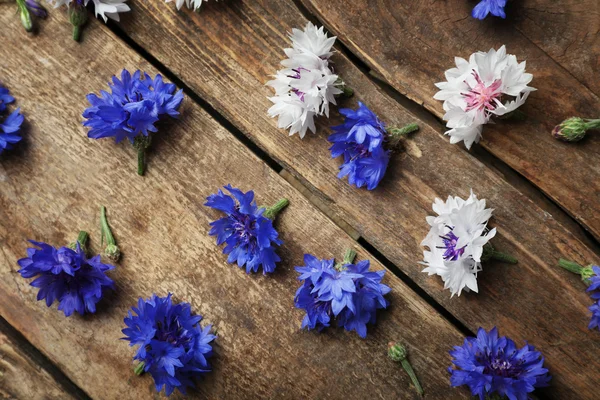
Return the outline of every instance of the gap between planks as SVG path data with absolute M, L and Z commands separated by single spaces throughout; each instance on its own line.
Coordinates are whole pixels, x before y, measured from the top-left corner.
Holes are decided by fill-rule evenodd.
M 37 366 L 53 378 L 62 390 L 74 398 L 80 400 L 91 400 L 91 397 L 86 394 L 84 390 L 77 385 L 63 372 L 61 368 L 56 365 L 37 348 L 21 333 L 11 325 L 0 315 L 0 333 L 7 337 L 11 343 L 15 345 L 16 350 L 32 361 Z
M 286 169 L 285 165 L 272 158 L 268 153 L 244 134 L 232 123 L 160 61 L 124 32 L 110 20 L 107 25 L 114 34 L 135 52 L 143 58 L 167 78 L 181 88 L 188 97 L 198 105 L 253 153 L 275 171 L 295 189 L 337 226 L 345 232 L 356 242 L 357 246 L 363 247 L 371 256 L 375 260 L 383 265 L 404 283 L 419 297 L 434 309 L 445 319 L 465 336 L 474 336 L 474 332 L 469 329 L 455 316 L 431 296 L 397 266 L 388 259 L 374 246 L 361 236 L 357 230 L 344 220 L 335 214 L 329 205 L 333 200 L 323 198 L 323 194 L 315 187 L 301 178 L 296 176 Z
M 525 195 L 543 210 L 564 226 L 578 239 L 600 256 L 600 243 L 586 227 L 572 216 L 570 212 L 545 193 L 537 186 L 501 159 L 482 146 L 474 146 L 470 151 L 461 146 L 461 150 L 478 160 L 501 177 L 519 192 Z M 336 40 L 336 45 L 349 60 L 373 83 L 383 92 L 416 117 L 421 123 L 425 123 L 444 137 L 445 122 L 431 111 L 425 107 L 401 93 L 380 74 L 374 70 L 340 40 Z M 306 19 L 317 25 L 325 26 L 330 33 L 331 31 L 327 24 L 314 14 L 299 0 L 291 0 Z

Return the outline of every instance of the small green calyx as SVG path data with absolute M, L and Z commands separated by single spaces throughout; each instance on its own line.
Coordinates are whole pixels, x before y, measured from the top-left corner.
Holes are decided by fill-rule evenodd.
M 280 212 L 289 205 L 289 200 L 284 198 L 283 198 L 273 205 L 269 207 L 263 207 L 265 208 L 265 212 L 263 214 L 264 217 L 269 219 L 274 220 L 279 213 Z
M 139 376 L 144 373 L 145 363 L 146 362 L 141 362 L 136 366 L 134 368 L 134 373 L 138 376 Z
M 394 342 L 390 342 L 388 345 L 388 355 L 391 360 L 395 362 L 400 362 L 406 359 L 407 357 L 407 351 L 405 347 Z
M 356 258 L 357 254 L 353 249 L 347 249 L 344 254 L 343 259 L 341 263 L 337 263 L 334 267 L 337 271 L 341 271 L 345 269 L 345 266 L 353 263 L 355 258 Z
M 27 32 L 31 32 L 33 29 L 33 25 L 31 15 L 26 5 L 25 0 L 17 0 L 17 6 L 19 11 L 21 23 Z
M 87 245 L 89 238 L 89 234 L 85 231 L 80 231 L 78 235 L 77 239 L 75 242 L 69 243 L 67 247 L 75 251 L 77 247 L 77 243 L 79 243 L 80 247 L 83 251 L 85 254 L 87 251 Z
M 106 213 L 106 208 L 103 206 L 101 206 L 100 223 L 101 221 L 101 243 L 107 242 L 107 246 L 104 252 L 105 256 L 115 263 L 119 261 L 121 254 L 119 247 L 117 245 L 107 220 Z
M 69 20 L 73 27 L 73 32 L 72 36 L 74 41 L 79 41 L 80 39 L 82 27 L 86 24 L 88 16 L 87 8 L 77 5 L 73 5 L 75 6 L 70 7 L 68 12 L 69 14 Z
M 342 90 L 342 95 L 345 97 L 352 97 L 354 94 L 354 90 L 346 85 L 344 81 L 339 76 L 334 85 L 339 89 Z

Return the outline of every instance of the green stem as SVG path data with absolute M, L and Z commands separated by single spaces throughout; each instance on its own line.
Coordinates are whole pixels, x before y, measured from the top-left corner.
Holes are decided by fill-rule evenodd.
M 85 253 L 87 249 L 87 243 L 89 239 L 89 234 L 85 231 L 80 231 L 79 233 L 76 241 L 69 244 L 68 247 L 72 249 L 72 250 L 76 250 L 77 246 L 78 242 L 80 246 Z
M 517 264 L 518 260 L 514 257 L 508 254 L 500 252 L 494 250 L 491 254 L 490 258 L 498 261 L 513 264 Z
M 140 146 L 137 150 L 138 163 L 138 167 L 137 171 L 138 175 L 143 176 L 145 172 L 145 152 L 146 152 L 145 148 L 141 147 Z
M 482 261 L 495 260 L 502 262 L 513 264 L 517 264 L 518 260 L 514 257 L 508 254 L 502 252 L 496 251 L 494 247 L 488 242 L 485 246 L 484 244 L 483 253 L 481 259 Z
M 350 248 L 345 251 L 342 262 L 335 265 L 335 269 L 339 271 L 341 271 L 344 266 L 350 264 L 352 264 L 357 254 L 353 249 Z
M 593 129 L 600 129 L 600 119 L 587 119 L 585 123 L 585 128 L 586 130 Z
M 584 267 L 574 262 L 566 260 L 567 259 L 560 259 L 558 263 L 560 267 L 564 268 L 564 269 L 574 273 L 580 275 Z
M 410 123 L 401 128 L 393 127 L 388 128 L 387 131 L 391 138 L 392 137 L 397 137 L 401 138 L 407 136 L 411 133 L 415 132 L 419 130 L 419 125 L 416 123 Z
M 407 359 L 405 359 L 401 361 L 402 368 L 406 371 L 414 385 L 419 395 L 421 396 L 425 395 L 422 387 L 410 363 Z
M 73 27 L 72 36 L 73 40 L 78 42 L 80 41 L 81 31 L 81 26 L 79 25 L 74 25 Z
M 17 6 L 19 11 L 21 22 L 26 31 L 28 32 L 32 31 L 33 27 L 31 16 L 31 15 L 26 5 L 24 0 L 16 0 Z
M 134 371 L 136 375 L 140 376 L 144 371 L 145 366 L 145 362 L 141 361 L 138 365 L 134 367 Z
M 115 245 L 116 243 L 113 235 L 108 223 L 106 215 L 106 208 L 103 206 L 101 206 L 101 244 L 103 244 L 105 238 L 107 245 Z
M 289 200 L 285 199 L 280 199 L 277 203 L 272 206 L 266 208 L 265 213 L 264 211 L 263 216 L 269 219 L 274 220 L 279 212 L 289 205 Z

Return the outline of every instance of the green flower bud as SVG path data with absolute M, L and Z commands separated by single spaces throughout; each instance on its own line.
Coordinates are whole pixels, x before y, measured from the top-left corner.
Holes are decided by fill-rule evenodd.
M 73 39 L 76 41 L 80 41 L 81 29 L 86 22 L 88 17 L 88 13 L 86 8 L 78 5 L 75 5 L 69 8 L 69 17 L 70 21 L 73 26 Z
M 584 138 L 587 130 L 586 123 L 582 118 L 577 117 L 573 117 L 564 121 L 553 129 L 552 134 L 555 138 L 561 140 L 565 141 L 572 142 L 578 141 Z
M 119 261 L 121 254 L 119 249 L 116 245 L 112 244 L 108 244 L 106 248 L 104 253 L 106 257 L 110 259 L 111 261 L 115 263 Z
M 395 362 L 400 362 L 406 359 L 407 357 L 407 351 L 405 347 L 394 342 L 390 342 L 388 345 L 388 355 L 391 360 Z
M 23 26 L 27 32 L 31 32 L 33 29 L 33 25 L 30 13 L 24 1 L 25 0 L 17 0 L 17 6 L 19 11 L 21 22 Z

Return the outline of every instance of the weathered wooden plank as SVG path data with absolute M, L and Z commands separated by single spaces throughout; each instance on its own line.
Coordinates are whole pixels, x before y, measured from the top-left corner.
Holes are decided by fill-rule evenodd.
M 600 82 L 597 77 L 600 72 L 600 2 L 593 0 L 569 0 L 558 2 L 539 0 L 530 0 L 526 2 L 512 1 L 508 9 L 514 19 L 514 26 L 524 35 L 571 73 L 581 82 L 596 94 L 600 95 Z M 598 118 L 598 109 L 595 115 L 585 116 L 591 118 Z
M 482 145 L 533 183 L 564 208 L 598 238 L 600 238 L 600 170 L 596 161 L 600 155 L 600 138 L 593 136 L 576 145 L 559 142 L 550 135 L 552 128 L 566 118 L 574 115 L 595 116 L 600 108 L 600 99 L 538 47 L 511 26 L 511 20 L 504 22 L 489 20 L 482 22 L 469 17 L 471 3 L 460 0 L 442 2 L 431 0 L 412 3 L 381 0 L 348 4 L 343 0 L 303 0 L 304 4 L 313 12 L 354 52 L 401 93 L 423 105 L 440 118 L 444 115 L 442 103 L 432 98 L 437 89 L 433 84 L 443 80 L 445 70 L 453 66 L 454 56 L 468 57 L 473 52 L 498 47 L 505 43 L 509 53 L 517 55 L 519 61 L 527 59 L 527 70 L 535 75 L 532 85 L 539 90 L 530 97 L 523 109 L 529 117 L 525 123 L 504 122 L 485 127 Z M 583 64 L 592 62 L 592 56 L 576 61 Z
M 218 330 L 214 371 L 199 387 L 200 398 L 419 398 L 405 376 L 384 355 L 389 339 L 404 340 L 412 350 L 412 361 L 428 395 L 439 398 L 448 394 L 449 348 L 462 340 L 462 335 L 394 275 L 388 274 L 384 281 L 393 288 L 390 306 L 366 340 L 336 329 L 322 334 L 300 332 L 301 312 L 293 307 L 293 297 L 298 284 L 293 266 L 301 263 L 305 251 L 329 258 L 356 244 L 308 201 L 196 105 L 186 99 L 180 122 L 165 123 L 150 155 L 147 175 L 142 179 L 135 174 L 134 150 L 128 145 L 117 146 L 109 140 L 95 141 L 88 139 L 80 122 L 88 91 L 102 89 L 111 75 L 124 68 L 155 71 L 96 21 L 87 28 L 83 45 L 72 42 L 60 13 L 54 12 L 45 30 L 53 33 L 32 38 L 9 35 L 0 50 L 0 74 L 19 102 L 29 123 L 25 145 L 0 163 L 0 313 L 92 397 L 105 399 L 152 398 L 151 377 L 135 378 L 132 371 L 132 349 L 120 339 L 124 315 L 138 297 L 174 292 L 178 300 L 192 302 L 193 308 Z M 24 255 L 28 237 L 58 244 L 68 242 L 80 228 L 90 231 L 98 248 L 98 206 L 107 205 L 111 225 L 125 257 L 111 276 L 119 289 L 102 302 L 96 315 L 64 317 L 55 309 L 35 301 L 35 289 L 17 274 L 17 259 Z M 292 205 L 278 218 L 277 226 L 285 243 L 281 249 L 282 262 L 273 277 L 248 276 L 241 270 L 228 264 L 208 233 L 210 221 L 219 215 L 203 206 L 205 197 L 227 182 L 245 189 L 255 188 L 260 204 L 288 196 Z M 12 11 L 1 9 L 0 22 L 8 29 L 19 29 Z M 465 397 L 467 391 L 451 391 L 452 396 Z M 369 256 L 361 249 L 359 257 Z
M 0 398 L 5 399 L 51 400 L 56 399 L 64 400 L 75 399 L 71 394 L 66 392 L 58 382 L 46 371 L 27 355 L 23 353 L 17 344 L 3 333 L 0 331 Z
M 121 25 L 127 34 L 174 72 L 197 93 L 278 161 L 330 202 L 338 217 L 348 222 L 381 252 L 472 329 L 497 324 L 503 332 L 515 338 L 527 339 L 541 347 L 555 376 L 550 397 L 559 398 L 594 395 L 593 378 L 599 372 L 597 334 L 586 329 L 590 300 L 576 278 L 557 270 L 554 266 L 560 255 L 584 261 L 593 259 L 597 256 L 550 216 L 505 182 L 502 178 L 456 146 L 451 146 L 440 134 L 441 126 L 423 123 L 423 128 L 396 157 L 382 186 L 374 192 L 357 190 L 334 178 L 339 162 L 329 159 L 325 125 L 338 123 L 340 119 L 322 120 L 318 134 L 304 139 L 288 138 L 267 116 L 269 89 L 262 86 L 278 68 L 283 48 L 289 44 L 284 32 L 307 22 L 290 1 L 255 0 L 210 4 L 199 14 L 176 11 L 161 4 L 137 3 L 137 17 Z M 480 276 L 480 294 L 450 299 L 438 279 L 427 277 L 416 263 L 421 257 L 420 242 L 426 233 L 425 216 L 431 213 L 431 202 L 436 196 L 445 197 L 450 194 L 467 195 L 471 187 L 496 210 L 493 223 L 501 232 L 495 243 L 501 248 L 516 254 L 521 261 L 517 267 L 489 264 Z M 410 122 L 416 118 L 383 94 L 355 67 L 339 53 L 334 58 L 336 69 L 356 91 L 357 98 L 343 101 L 342 106 L 354 106 L 357 99 L 363 100 L 391 125 Z M 564 341 L 565 331 L 571 339 Z

